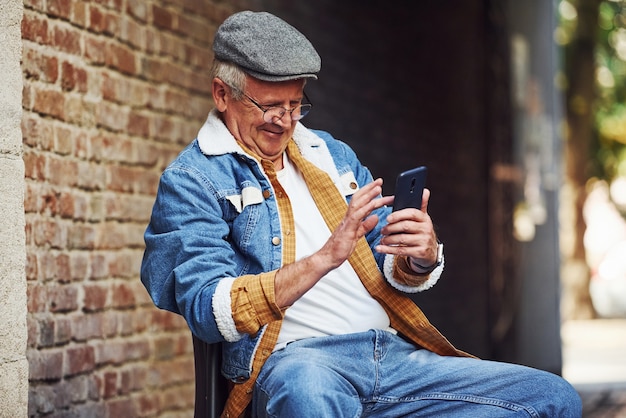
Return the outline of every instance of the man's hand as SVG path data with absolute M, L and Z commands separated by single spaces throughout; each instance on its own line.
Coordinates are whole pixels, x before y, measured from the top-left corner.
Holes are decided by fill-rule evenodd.
M 353 195 L 346 214 L 341 223 L 332 234 L 328 241 L 319 251 L 319 255 L 327 260 L 333 268 L 336 268 L 349 258 L 356 246 L 358 240 L 375 227 L 379 220 L 377 215 L 371 215 L 372 211 L 392 202 L 393 198 L 392 196 L 377 198 L 382 192 L 382 179 L 378 179 L 366 185 Z
M 338 267 L 349 258 L 356 247 L 358 240 L 375 227 L 378 222 L 378 215 L 372 215 L 372 211 L 393 202 L 393 196 L 378 197 L 382 192 L 382 179 L 378 179 L 364 186 L 353 195 L 344 218 L 321 249 L 309 256 L 281 268 L 276 274 L 275 285 L 276 303 L 283 308 L 291 305 L 330 271 Z
M 380 244 L 376 248 L 377 252 L 388 254 L 408 256 L 412 262 L 409 264 L 415 269 L 413 262 L 425 267 L 435 264 L 437 257 L 437 239 L 432 222 L 427 210 L 430 193 L 429 189 L 424 189 L 421 210 L 412 208 L 408 208 L 394 212 L 387 217 L 388 224 L 382 229 L 383 237 Z M 416 272 L 421 272 L 416 268 Z

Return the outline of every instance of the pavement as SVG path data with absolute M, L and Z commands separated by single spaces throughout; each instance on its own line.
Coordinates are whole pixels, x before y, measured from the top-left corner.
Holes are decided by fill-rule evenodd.
M 626 318 L 618 319 L 600 319 L 567 321 L 562 326 L 563 356 L 563 377 L 571 383 L 579 393 L 583 401 L 583 418 L 626 418 Z

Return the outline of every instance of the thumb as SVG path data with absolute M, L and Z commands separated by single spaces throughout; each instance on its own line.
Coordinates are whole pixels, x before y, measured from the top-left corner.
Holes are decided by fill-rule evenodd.
M 430 190 L 426 188 L 424 188 L 422 198 L 421 212 L 428 213 L 427 211 L 430 195 Z

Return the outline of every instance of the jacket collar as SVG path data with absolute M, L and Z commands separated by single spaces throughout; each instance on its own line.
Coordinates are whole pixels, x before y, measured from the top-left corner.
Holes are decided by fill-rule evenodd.
M 237 142 L 221 119 L 217 110 L 213 109 L 209 114 L 206 121 L 198 133 L 197 138 L 200 149 L 205 155 L 214 156 L 229 154 L 239 154 L 251 158 L 252 156 L 247 153 Z M 324 140 L 298 122 L 294 131 L 293 139 L 304 158 L 308 160 L 319 168 L 327 172 L 337 185 L 339 182 L 339 174 Z

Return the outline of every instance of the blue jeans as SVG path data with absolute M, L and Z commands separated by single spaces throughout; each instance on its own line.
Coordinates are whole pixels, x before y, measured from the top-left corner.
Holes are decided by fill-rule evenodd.
M 419 349 L 397 336 L 381 330 L 371 330 L 363 333 L 306 339 L 288 344 L 285 348 L 272 354 L 264 365 L 256 382 L 252 406 L 252 416 L 257 417 L 441 417 L 581 417 L 581 399 L 569 383 L 554 374 L 522 366 L 467 358 L 443 357 L 423 349 Z

